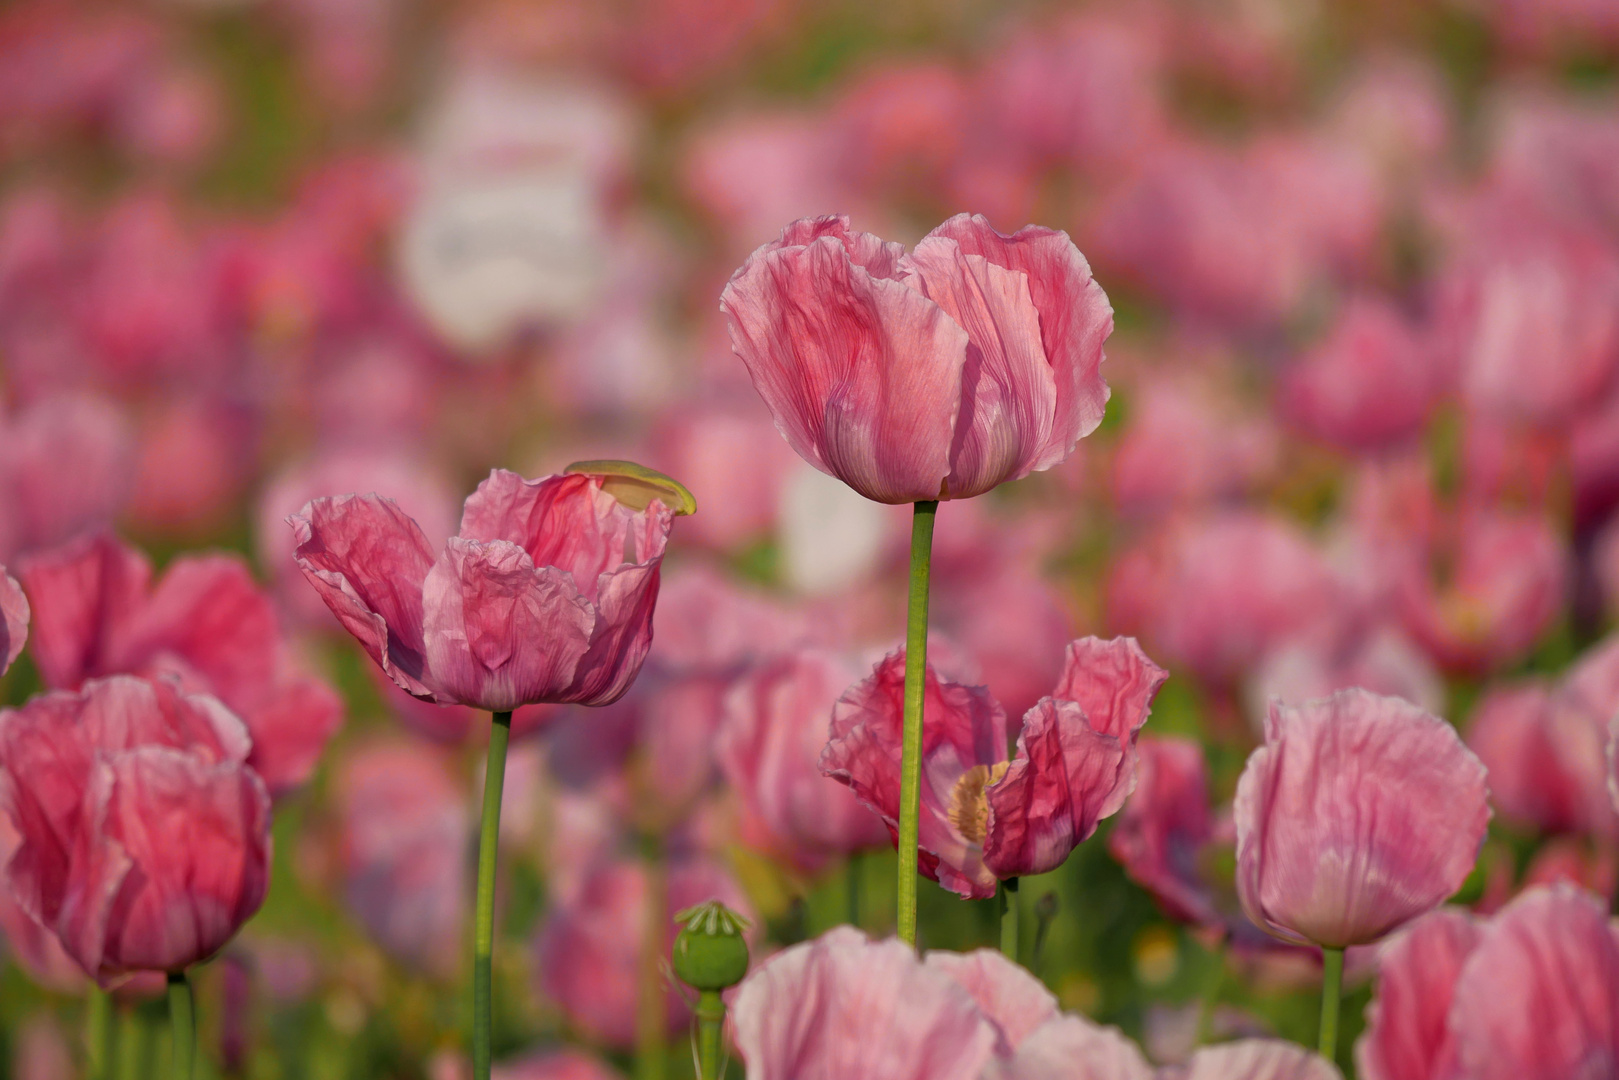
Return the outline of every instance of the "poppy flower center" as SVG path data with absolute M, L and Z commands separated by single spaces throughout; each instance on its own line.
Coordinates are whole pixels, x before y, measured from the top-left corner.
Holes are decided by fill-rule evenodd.
M 987 788 L 998 782 L 1007 772 L 1010 762 L 1001 762 L 992 766 L 980 764 L 966 771 L 957 781 L 952 791 L 946 818 L 970 843 L 982 845 L 987 832 L 989 812 Z

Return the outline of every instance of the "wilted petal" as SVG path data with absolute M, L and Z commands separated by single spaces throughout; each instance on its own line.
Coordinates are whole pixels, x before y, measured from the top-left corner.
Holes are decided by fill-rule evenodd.
M 653 618 L 659 592 L 661 573 L 661 551 L 646 562 L 628 565 L 603 576 L 595 603 L 596 617 L 587 651 L 576 666 L 573 681 L 559 696 L 547 700 L 603 706 L 619 699 L 633 684 L 652 646 Z
M 552 700 L 573 680 L 577 666 L 587 650 L 594 621 L 589 603 L 579 596 L 567 574 L 552 567 L 537 569 L 527 553 L 514 543 L 499 540 L 486 543 L 457 537 L 449 539 L 444 555 L 427 575 L 423 595 L 423 623 L 428 675 L 436 699 L 504 712 L 531 701 Z
M 1239 782 L 1234 809 L 1238 840 L 1238 887 L 1244 909 L 1257 925 L 1284 939 L 1333 947 L 1369 943 L 1454 894 L 1473 866 L 1489 818 L 1484 768 L 1447 723 L 1400 699 L 1380 697 L 1361 690 L 1347 690 L 1298 707 L 1274 703 L 1266 727 L 1266 745 L 1253 752 Z
M 993 1024 L 978 1008 L 971 995 L 947 975 L 923 966 L 910 947 L 894 939 L 873 943 L 854 928 L 839 927 L 817 939 L 787 949 L 755 968 L 738 990 L 730 1013 L 737 1045 L 751 1080 L 976 1080 L 993 1057 L 1000 1038 Z
M 391 501 L 371 494 L 316 499 L 288 520 L 296 533 L 298 565 L 343 625 L 382 668 L 402 687 L 417 696 L 432 697 L 432 692 L 422 681 L 425 664 L 422 589 L 435 560 L 419 527 Z
M 849 246 L 822 223 L 790 225 L 781 242 L 763 246 L 733 275 L 721 298 L 733 345 L 787 440 L 802 457 L 878 502 L 901 503 L 938 498 L 950 467 L 952 437 L 961 400 L 962 372 L 969 344 L 968 334 L 939 307 L 905 284 L 870 272 L 851 257 Z M 852 244 L 878 271 L 887 269 L 887 249 L 862 239 Z
M 1056 699 L 1077 702 L 1083 709 L 1091 727 L 1101 733 L 1112 735 L 1123 743 L 1132 742 L 1135 734 L 1148 718 L 1152 700 L 1169 675 L 1148 657 L 1134 638 L 1121 636 L 1110 640 L 1088 637 L 1073 641 L 1068 645 L 1063 672 L 1052 695 Z
M 1458 1067 L 1456 1042 L 1448 1023 L 1453 996 L 1461 969 L 1482 935 L 1480 927 L 1465 909 L 1443 908 L 1417 919 L 1384 946 L 1379 958 L 1377 995 L 1367 1008 L 1367 1029 L 1356 1045 L 1356 1064 L 1361 1080 L 1455 1080 Z
M 1502 911 L 1485 927 L 1457 982 L 1450 1021 L 1464 1073 L 1471 1080 L 1602 1080 L 1619 1072 L 1619 949 L 1604 907 L 1595 897 L 1565 885 L 1529 890 Z
M 600 481 L 586 475 L 556 475 L 530 481 L 510 471 L 495 469 L 466 501 L 459 535 L 463 540 L 509 541 L 527 552 L 536 567 L 555 567 L 571 574 L 579 594 L 594 601 L 599 577 L 622 563 L 633 514 L 601 489 Z

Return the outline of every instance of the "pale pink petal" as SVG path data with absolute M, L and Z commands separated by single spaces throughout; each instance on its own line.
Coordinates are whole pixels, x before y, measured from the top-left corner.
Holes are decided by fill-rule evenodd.
M 1347 690 L 1298 707 L 1274 703 L 1266 727 L 1266 745 L 1253 752 L 1239 782 L 1234 809 L 1238 840 L 1238 887 L 1244 910 L 1257 925 L 1286 940 L 1335 947 L 1369 943 L 1454 894 L 1474 865 L 1489 817 L 1484 768 L 1445 722 L 1400 699 L 1379 697 L 1362 690 Z
M 17 581 L 6 572 L 4 567 L 0 567 L 0 659 L 0 674 L 4 673 L 21 653 L 28 636 L 30 613 L 28 601 Z
M 1367 1007 L 1367 1028 L 1355 1045 L 1357 1071 L 1362 1080 L 1455 1080 L 1458 1068 L 1456 1042 L 1448 1023 L 1453 995 L 1461 969 L 1482 935 L 1480 927 L 1464 908 L 1441 908 L 1414 921 L 1383 947 L 1379 957 L 1377 995 Z
M 995 1063 L 984 1075 L 986 1080 L 1153 1080 L 1155 1073 L 1136 1044 L 1114 1027 L 1102 1027 L 1078 1015 L 1062 1014 L 1040 1026 L 1024 1040 L 1010 1059 Z
M 1179 1080 L 1341 1080 L 1341 1074 L 1334 1064 L 1301 1046 L 1275 1039 L 1247 1039 L 1200 1049 L 1194 1053 Z
M 931 951 L 924 956 L 924 967 L 942 972 L 969 992 L 985 1015 L 998 1026 L 1009 1048 L 1016 1051 L 1037 1028 L 1060 1015 L 1056 999 L 1040 980 L 998 951 L 981 949 L 970 953 Z

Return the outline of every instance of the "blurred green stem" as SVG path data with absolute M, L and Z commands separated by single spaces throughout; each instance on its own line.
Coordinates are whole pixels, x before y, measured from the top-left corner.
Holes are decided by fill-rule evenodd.
M 850 854 L 845 865 L 847 912 L 847 920 L 850 925 L 858 929 L 862 928 L 861 905 L 864 864 L 862 852 L 857 851 Z
M 168 996 L 172 1044 L 172 1074 L 175 1080 L 191 1080 L 193 1073 L 193 1062 L 195 1051 L 195 1021 L 191 988 L 184 971 L 168 972 Z
M 698 1050 L 699 1062 L 699 1080 L 719 1080 L 721 1073 L 722 1041 L 725 1007 L 719 991 L 705 990 L 700 993 L 695 1015 L 699 1026 Z
M 1202 1046 L 1210 1037 L 1213 1019 L 1224 981 L 1226 956 L 1229 938 L 1223 933 L 1213 951 L 1210 970 L 1206 980 L 1200 1000 L 1196 1033 L 1196 1045 Z
M 492 1050 L 492 957 L 494 933 L 494 900 L 500 812 L 502 803 L 505 767 L 511 722 L 511 712 L 494 712 L 487 759 L 478 860 L 475 927 L 473 1002 L 473 1058 L 474 1080 L 488 1080 L 491 1068 Z
M 1331 1061 L 1335 1061 L 1340 1008 L 1341 985 L 1344 961 L 1344 950 L 1340 948 L 1327 948 L 1323 947 L 1323 983 L 1319 1046 L 1321 1055 Z
M 93 984 L 89 989 L 86 1004 L 86 1050 L 87 1066 L 86 1075 L 89 1080 L 106 1080 L 108 1073 L 109 1047 L 112 1018 L 110 995 Z
M 897 927 L 900 940 L 914 946 L 917 938 L 916 895 L 920 775 L 932 538 L 938 501 L 918 501 L 914 506 L 911 548 L 903 716 L 902 768 L 897 847 Z
M 1014 963 L 1019 962 L 1019 905 L 1018 894 L 1019 882 L 1015 876 L 1001 881 L 999 892 L 1001 904 L 1000 947 L 1003 954 Z
M 152 1028 L 147 1017 L 143 1015 L 139 1006 L 120 1010 L 118 1027 L 117 1050 L 118 1061 L 117 1072 L 118 1080 L 149 1080 L 152 1070 Z
M 639 972 L 634 1070 L 635 1080 L 663 1080 L 667 1056 L 666 1034 L 667 1022 L 667 1004 L 662 965 L 668 954 L 668 916 L 667 887 L 661 838 L 654 835 L 646 838 L 644 863 L 647 886 L 643 947 Z

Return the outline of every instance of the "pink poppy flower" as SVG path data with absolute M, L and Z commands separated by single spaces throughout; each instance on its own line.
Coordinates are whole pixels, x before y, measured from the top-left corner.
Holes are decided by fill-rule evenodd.
M 998 1028 L 1007 1048 L 1014 1052 L 1039 1028 L 1060 1016 L 1057 1000 L 1039 979 L 1000 952 L 987 948 L 967 953 L 931 951 L 924 956 L 924 967 L 946 975 L 969 992 L 981 1010 Z
M 1135 784 L 1136 733 L 1149 715 L 1150 702 L 1168 675 L 1147 658 L 1133 639 L 1084 638 L 1070 644 L 1063 673 L 1053 695 L 1042 699 L 1022 717 L 1015 756 L 1008 758 L 1006 713 L 985 689 L 943 680 L 929 664 L 925 685 L 919 868 L 925 875 L 965 897 L 992 897 L 1000 879 L 1052 871 L 1106 818 L 1118 810 Z M 867 679 L 848 690 L 833 709 L 831 736 L 820 761 L 823 772 L 847 785 L 895 832 L 899 807 L 904 651 L 899 649 L 881 661 Z
M 1489 817 L 1484 767 L 1446 722 L 1403 700 L 1351 689 L 1297 707 L 1274 702 L 1266 722 L 1266 744 L 1252 753 L 1238 783 L 1234 811 L 1238 842 L 1238 888 L 1243 908 L 1256 925 L 1285 940 L 1336 948 L 1369 943 L 1442 902 L 1459 888 L 1477 858 Z
M 1202 925 L 1217 925 L 1222 921 L 1214 906 L 1212 894 L 1202 863 L 1207 849 L 1215 840 L 1216 824 L 1209 805 L 1208 774 L 1201 743 L 1184 737 L 1146 737 L 1138 740 L 1137 784 L 1108 837 L 1109 851 L 1136 883 L 1149 890 L 1171 917 Z
M 1619 943 L 1610 926 L 1605 906 L 1592 896 L 1565 885 L 1530 890 L 1501 911 L 1484 928 L 1456 982 L 1450 1023 L 1457 1045 L 1460 1074 L 1472 1080 L 1568 1080 L 1611 1076 L 1619 1065 Z
M 436 559 L 420 527 L 388 499 L 366 494 L 316 499 L 289 520 L 298 539 L 298 565 L 338 618 L 389 676 L 409 693 L 427 700 L 503 712 L 534 702 L 611 703 L 629 689 L 650 647 L 661 562 L 673 512 L 655 497 L 638 511 L 618 501 L 604 476 L 571 474 L 528 481 L 509 471 L 494 470 L 467 501 L 459 535 L 450 538 Z
M 9 556 L 66 541 L 85 530 L 109 525 L 128 500 L 134 444 L 131 426 L 122 410 L 110 401 L 86 395 L 55 395 L 37 401 L 0 422 L 0 548 L 0 555 Z
M 1449 1024 L 1453 995 L 1464 963 L 1481 936 L 1480 926 L 1465 909 L 1442 908 L 1418 918 L 1386 943 L 1379 954 L 1377 995 L 1367 1007 L 1367 1028 L 1355 1047 L 1357 1070 L 1363 1080 L 1455 1080 L 1458 1073 L 1456 1040 Z
M 881 844 L 886 838 L 883 824 L 844 787 L 823 776 L 818 766 L 836 700 L 856 678 L 852 666 L 825 650 L 804 648 L 765 662 L 746 673 L 727 691 L 717 748 L 721 769 L 743 806 L 742 837 L 754 847 L 783 856 L 805 869 L 815 870 L 829 858 Z
M 154 584 L 148 558 L 108 534 L 96 534 L 27 558 L 17 568 L 35 610 L 33 657 L 47 686 L 74 689 L 87 679 L 119 673 L 176 675 L 186 688 L 216 696 L 243 719 L 253 740 L 249 763 L 275 794 L 296 786 L 308 778 L 328 740 L 343 721 L 343 701 L 327 683 L 301 670 L 280 632 L 274 607 L 239 557 L 222 554 L 188 555 L 174 560 Z
M 1170 1068 L 1160 1073 L 1159 1080 L 1341 1080 L 1341 1074 L 1333 1063 L 1302 1046 L 1276 1039 L 1245 1039 L 1197 1050 L 1184 1068 Z
M 1063 233 L 1031 226 L 1009 237 L 996 232 L 984 218 L 962 214 L 939 226 L 911 251 L 851 229 L 847 217 L 802 218 L 752 254 L 727 284 L 721 299 L 733 343 L 786 439 L 802 457 L 874 501 L 896 503 L 971 496 L 1061 462 L 1100 421 L 1108 394 L 1100 373 L 1103 342 L 1112 329 L 1112 310 L 1083 257 Z
M 471 867 L 468 857 L 471 834 L 470 799 L 453 778 L 446 762 L 434 751 L 413 743 L 369 745 L 343 760 L 334 789 L 337 795 L 347 904 L 367 932 L 391 954 L 410 965 L 444 978 L 454 975 L 462 958 Z
M 1061 1014 L 1043 1023 L 1025 1038 L 1008 1059 L 996 1062 L 984 1073 L 984 1080 L 1155 1080 L 1156 1072 L 1148 1063 L 1139 1047 L 1116 1028 L 1098 1025 L 1081 1016 Z
M 853 927 L 838 927 L 817 939 L 788 948 L 755 967 L 737 990 L 730 1012 L 733 1035 L 749 1077 L 759 1080 L 839 1077 L 876 1080 L 977 1080 L 1005 1045 L 997 1026 L 982 1012 L 971 993 L 948 974 L 919 960 L 912 948 L 894 939 L 874 943 Z
M 118 676 L 88 682 L 80 692 L 50 692 L 0 716 L 0 804 L 23 839 L 4 869 L 5 881 L 24 910 L 54 933 L 77 963 L 105 986 L 132 971 L 179 971 L 214 954 L 261 905 L 269 882 L 270 800 L 263 782 L 246 763 L 250 742 L 246 727 L 215 698 L 181 692 L 172 682 Z

